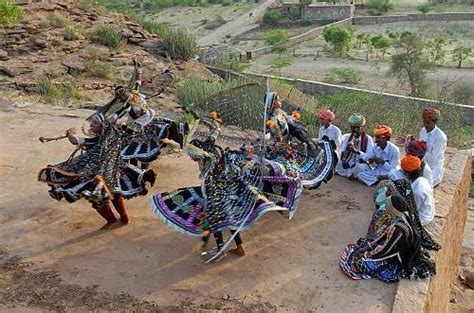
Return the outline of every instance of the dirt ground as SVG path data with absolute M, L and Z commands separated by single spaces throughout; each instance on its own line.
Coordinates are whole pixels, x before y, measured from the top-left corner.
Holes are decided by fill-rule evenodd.
M 36 182 L 37 171 L 47 164 L 65 160 L 73 148 L 65 141 L 40 144 L 38 136 L 54 136 L 62 133 L 68 127 L 81 125 L 85 112 L 39 105 L 18 108 L 12 107 L 12 103 L 3 99 L 0 103 L 0 122 L 3 127 L 0 138 L 0 238 L 0 312 L 113 310 L 158 311 L 174 312 L 229 310 L 253 312 L 346 312 L 349 307 L 356 312 L 390 312 L 396 286 L 376 281 L 352 281 L 342 274 L 337 262 L 345 245 L 355 240 L 366 231 L 373 208 L 371 194 L 373 190 L 337 177 L 316 191 L 305 191 L 298 211 L 293 220 L 288 221 L 278 214 L 269 214 L 242 235 L 247 254 L 243 259 L 229 256 L 222 262 L 217 264 L 203 264 L 198 256 L 199 239 L 185 236 L 171 230 L 154 217 L 147 203 L 148 197 L 135 198 L 128 202 L 132 223 L 128 226 L 108 231 L 98 230 L 104 222 L 84 201 L 71 204 L 52 200 L 47 193 L 47 186 Z M 158 173 L 158 180 L 151 192 L 170 190 L 174 188 L 198 183 L 197 167 L 186 157 L 177 153 L 164 156 L 153 166 Z

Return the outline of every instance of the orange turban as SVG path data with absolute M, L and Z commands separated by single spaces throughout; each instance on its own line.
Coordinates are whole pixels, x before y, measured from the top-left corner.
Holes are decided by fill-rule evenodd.
M 427 108 L 424 108 L 422 113 L 422 117 L 424 121 L 437 121 L 440 117 L 440 111 L 434 108 L 430 107 L 425 107 Z
M 406 171 L 408 172 L 412 172 L 421 168 L 421 161 L 418 157 L 410 155 L 405 155 L 401 160 L 401 168 Z
M 301 113 L 298 111 L 294 111 L 292 114 L 292 115 L 296 120 L 300 120 L 301 118 Z
M 328 110 L 322 110 L 321 112 L 320 110 L 319 117 L 322 119 L 330 121 L 334 120 L 335 116 L 335 115 L 332 111 Z
M 380 124 L 378 125 L 376 125 L 374 129 L 374 133 L 375 137 L 387 138 L 392 136 L 392 129 L 386 125 Z
M 218 113 L 215 111 L 211 111 L 209 114 L 209 118 L 210 118 L 220 123 L 224 122 L 223 121 L 222 119 L 218 117 Z
M 276 128 L 277 125 L 276 124 L 273 120 L 267 120 L 266 125 L 267 127 L 271 129 Z

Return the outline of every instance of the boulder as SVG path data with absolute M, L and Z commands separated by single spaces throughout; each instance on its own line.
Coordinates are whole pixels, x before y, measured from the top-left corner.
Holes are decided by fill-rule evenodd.
M 465 277 L 465 282 L 466 286 L 470 288 L 470 289 L 474 289 L 474 272 L 472 271 L 468 273 L 467 273 Z
M 69 60 L 63 60 L 61 64 L 65 66 L 67 69 L 67 73 L 74 76 L 75 75 L 82 73 L 84 73 L 86 70 L 85 66 L 80 62 L 79 61 Z
M 40 49 L 42 49 L 47 48 L 49 44 L 48 40 L 41 38 L 36 38 L 34 41 L 35 46 Z
M 9 59 L 8 52 L 1 49 L 0 50 L 0 60 L 5 61 Z

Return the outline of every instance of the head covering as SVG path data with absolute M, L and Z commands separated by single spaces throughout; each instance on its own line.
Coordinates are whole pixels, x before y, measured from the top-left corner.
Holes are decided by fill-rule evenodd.
M 356 113 L 349 117 L 348 121 L 351 126 L 360 127 L 364 126 L 366 122 L 365 118 L 360 114 L 358 114 Z
M 436 122 L 440 117 L 440 111 L 434 108 L 430 107 L 425 107 L 427 108 L 424 108 L 422 113 L 422 117 L 424 121 L 432 121 Z
M 322 119 L 326 120 L 331 121 L 335 119 L 335 114 L 333 112 L 328 109 L 320 111 L 319 116 Z
M 420 158 L 421 159 L 423 158 L 427 150 L 427 144 L 425 141 L 421 140 L 417 140 L 412 137 L 413 136 L 408 136 L 405 142 L 405 149 L 407 154 L 416 156 Z
M 276 128 L 277 125 L 276 124 L 273 120 L 269 119 L 271 120 L 267 120 L 266 125 L 267 127 L 271 129 Z
M 401 168 L 406 171 L 408 172 L 412 172 L 416 170 L 420 169 L 421 165 L 421 161 L 417 156 L 407 155 L 401 159 Z
M 388 138 L 392 136 L 392 129 L 386 125 L 382 124 L 379 124 L 374 127 L 374 133 L 375 137 L 384 138 Z
M 224 122 L 223 121 L 222 119 L 218 117 L 218 113 L 215 111 L 211 111 L 208 116 L 210 116 L 208 117 L 220 123 Z

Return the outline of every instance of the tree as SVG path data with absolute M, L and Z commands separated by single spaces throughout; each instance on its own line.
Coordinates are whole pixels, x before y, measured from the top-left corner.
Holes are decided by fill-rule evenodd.
M 326 42 L 330 43 L 333 47 L 334 51 L 338 53 L 342 57 L 344 53 L 345 53 L 350 49 L 351 37 L 351 32 L 344 28 L 336 26 L 331 27 L 323 29 L 323 36 Z
M 279 54 L 279 58 L 281 58 L 282 54 L 286 53 L 289 47 L 290 43 L 290 34 L 288 30 L 273 30 L 273 31 L 266 32 L 264 36 L 264 40 L 265 44 L 272 47 L 272 52 Z
M 445 60 L 446 52 L 444 46 L 446 42 L 444 38 L 440 37 L 436 37 L 433 41 L 430 42 L 430 49 L 431 61 L 434 63 L 441 63 Z
M 459 46 L 453 50 L 453 59 L 454 61 L 458 61 L 458 65 L 457 68 L 461 68 L 462 62 L 463 61 L 469 57 L 473 55 L 473 50 L 471 47 Z
M 391 46 L 392 43 L 390 39 L 389 38 L 382 35 L 379 35 L 372 37 L 370 40 L 371 45 L 378 51 L 380 50 L 382 54 L 382 58 L 383 60 L 387 49 Z
M 270 9 L 266 10 L 262 17 L 262 23 L 268 25 L 274 25 L 278 23 L 281 18 L 281 13 L 279 9 Z
M 368 7 L 371 14 L 377 15 L 381 15 L 388 12 L 388 11 L 393 9 L 393 5 L 390 0 L 369 0 L 367 4 L 367 8 Z
M 415 96 L 419 96 L 421 92 L 421 87 L 423 86 L 425 75 L 425 70 L 429 67 L 429 63 L 426 59 L 424 55 L 425 44 L 422 39 L 415 34 L 408 32 L 406 32 L 401 35 L 395 46 L 396 52 L 392 57 L 391 72 L 401 81 L 408 80 L 411 91 L 410 95 Z
M 371 41 L 372 37 L 370 34 L 366 34 L 362 39 L 362 44 L 365 46 L 366 50 L 366 61 L 369 61 L 369 55 L 372 51 L 373 46 L 372 45 Z
M 293 64 L 293 60 L 289 57 L 287 56 L 283 56 L 285 57 L 280 57 L 273 60 L 269 63 L 269 68 L 271 69 L 275 68 L 278 69 L 279 76 L 283 75 L 282 74 L 281 72 L 282 68 L 287 67 Z

